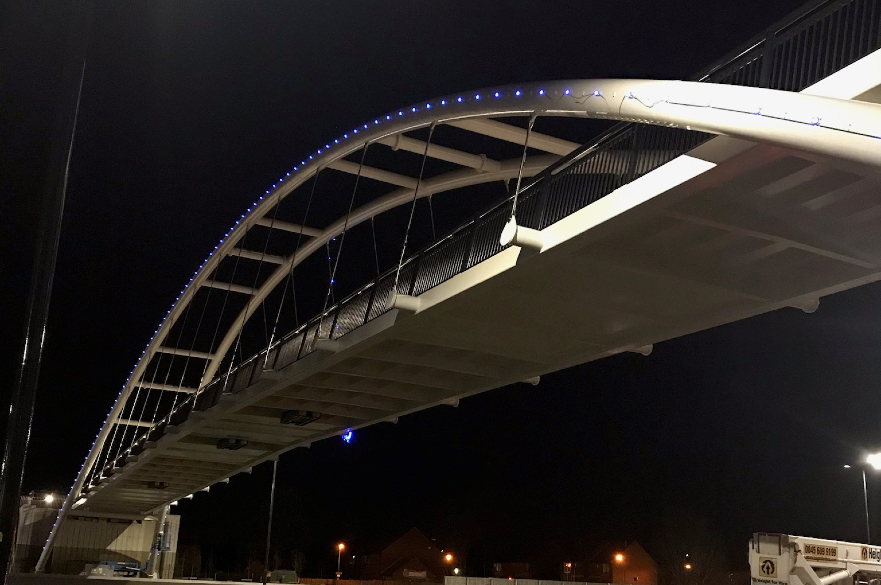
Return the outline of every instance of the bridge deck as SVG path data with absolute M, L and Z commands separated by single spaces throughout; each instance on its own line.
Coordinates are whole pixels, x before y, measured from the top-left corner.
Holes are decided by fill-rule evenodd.
M 719 137 L 640 178 L 544 230 L 545 250 L 534 256 L 512 247 L 420 295 L 422 308 L 417 314 L 387 313 L 279 371 L 264 373 L 259 381 L 172 426 L 125 465 L 88 492 L 87 510 L 144 514 L 295 447 L 412 412 L 607 356 L 788 306 L 812 310 L 820 297 L 881 278 L 881 174 L 876 170 L 810 158 L 777 148 Z M 881 54 L 875 53 L 810 89 L 811 93 L 866 99 L 865 71 L 881 72 Z M 281 423 L 281 414 L 290 410 L 319 412 L 320 418 L 303 426 Z M 249 444 L 235 452 L 216 448 L 219 438 L 245 438 Z M 864 86 L 851 91 L 856 77 Z

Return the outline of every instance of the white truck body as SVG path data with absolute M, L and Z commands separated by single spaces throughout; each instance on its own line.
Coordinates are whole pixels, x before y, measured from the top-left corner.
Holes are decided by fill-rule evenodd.
M 856 582 L 865 583 L 881 580 L 881 546 L 771 533 L 756 533 L 751 541 L 749 554 L 751 585 L 831 585 L 835 583 L 846 585 Z

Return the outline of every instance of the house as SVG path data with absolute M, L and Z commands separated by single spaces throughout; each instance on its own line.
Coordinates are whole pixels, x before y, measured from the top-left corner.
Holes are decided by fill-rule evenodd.
M 494 563 L 492 576 L 496 578 L 530 579 L 531 575 L 529 563 L 521 562 L 505 562 L 501 563 Z
M 611 545 L 605 545 L 601 547 L 586 561 L 578 562 L 564 562 L 561 571 L 563 581 L 578 581 L 594 583 L 612 583 L 620 585 L 657 585 L 658 579 L 658 568 L 656 562 L 639 543 L 634 541 L 623 547 L 615 547 Z
M 452 573 L 452 556 L 449 562 L 446 557 L 450 553 L 445 553 L 420 531 L 414 527 L 379 553 L 367 556 L 361 564 L 358 571 L 363 579 L 374 579 L 394 581 L 405 581 L 438 583 L 443 582 L 444 577 Z

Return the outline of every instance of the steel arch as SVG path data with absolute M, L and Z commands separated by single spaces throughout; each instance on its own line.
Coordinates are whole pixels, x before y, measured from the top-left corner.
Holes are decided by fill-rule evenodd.
M 527 115 L 585 117 L 673 126 L 771 144 L 881 168 L 881 154 L 878 139 L 881 134 L 881 106 L 757 88 L 674 81 L 608 80 L 574 80 L 537 84 L 514 85 L 451 95 L 410 106 L 366 123 L 319 149 L 269 189 L 240 217 L 198 269 L 154 333 L 110 411 L 65 503 L 66 510 L 80 494 L 84 480 L 100 453 L 110 429 L 120 418 L 124 405 L 173 326 L 200 287 L 211 285 L 210 276 L 221 260 L 230 255 L 249 228 L 260 223 L 274 206 L 317 173 L 369 144 L 395 139 L 410 131 L 435 123 L 456 124 L 469 119 Z M 510 160 L 489 171 L 474 168 L 423 181 L 419 194 L 426 196 L 462 186 L 498 180 L 517 174 Z M 405 186 L 357 210 L 348 225 L 359 223 L 412 199 L 413 190 Z M 292 255 L 271 274 L 233 323 L 245 322 L 295 263 Z M 296 254 L 297 263 L 341 232 L 344 220 L 339 219 L 310 239 Z M 235 325 L 228 330 L 214 353 L 201 385 L 207 385 L 236 336 Z M 528 172 L 534 173 L 548 165 L 553 157 L 528 160 Z

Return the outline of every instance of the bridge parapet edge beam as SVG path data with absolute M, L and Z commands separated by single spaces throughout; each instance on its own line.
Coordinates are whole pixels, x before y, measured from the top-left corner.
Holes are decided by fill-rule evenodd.
M 518 247 L 531 253 L 540 253 L 544 246 L 544 240 L 543 235 L 540 231 L 517 225 L 516 219 L 512 217 L 504 227 L 500 236 L 500 243 L 502 246 L 513 245 Z
M 396 309 L 407 314 L 417 314 L 422 308 L 422 303 L 420 298 L 413 296 L 399 293 L 393 290 L 390 295 L 386 304 L 387 307 L 391 309 Z

